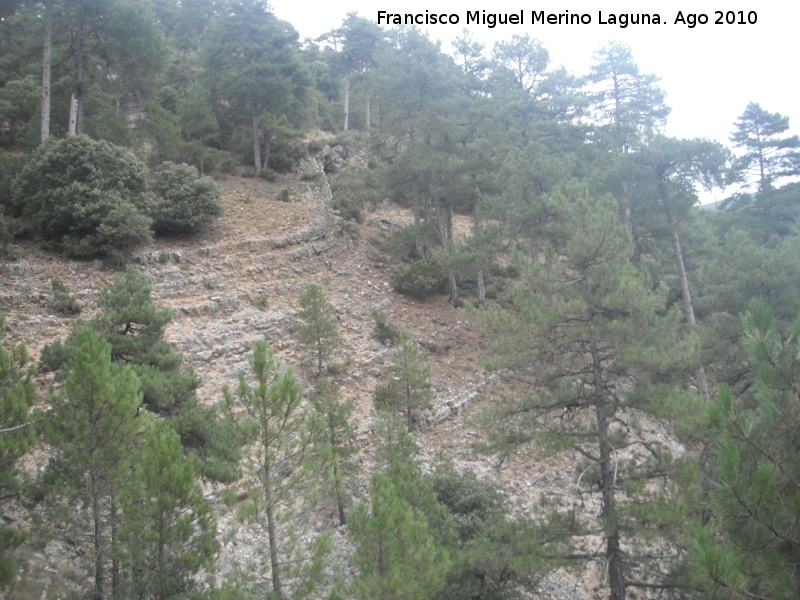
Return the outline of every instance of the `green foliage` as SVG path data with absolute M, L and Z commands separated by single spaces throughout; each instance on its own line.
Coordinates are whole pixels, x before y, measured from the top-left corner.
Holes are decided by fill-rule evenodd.
M 242 372 L 235 394 L 224 386 L 222 407 L 239 443 L 251 449 L 246 455 L 250 464 L 248 477 L 251 487 L 249 510 L 241 515 L 266 542 L 262 559 L 270 565 L 269 572 L 262 576 L 261 572 L 248 574 L 248 583 L 256 590 L 262 590 L 268 579 L 275 597 L 282 598 L 288 582 L 297 598 L 312 594 L 321 579 L 324 556 L 330 548 L 329 535 L 322 534 L 309 544 L 300 547 L 299 540 L 307 532 L 308 524 L 303 519 L 315 502 L 314 483 L 325 466 L 315 448 L 326 425 L 318 414 L 302 404 L 302 393 L 291 368 L 284 368 L 264 342 L 256 342 L 250 363 L 255 386 L 250 385 Z
M 94 329 L 86 327 L 77 332 L 74 355 L 68 364 L 69 374 L 60 392 L 51 396 L 52 408 L 47 414 L 46 440 L 54 450 L 48 463 L 49 476 L 58 483 L 51 493 L 60 495 L 56 502 L 71 500 L 73 513 L 66 516 L 70 522 L 85 515 L 86 520 L 74 524 L 78 530 L 90 535 L 93 542 L 92 556 L 96 595 L 102 597 L 108 566 L 113 550 L 106 535 L 107 527 L 116 527 L 116 509 L 120 490 L 127 482 L 130 472 L 130 463 L 141 421 L 135 418 L 141 404 L 138 378 L 131 368 L 111 362 L 111 348 Z
M 344 170 L 332 178 L 330 186 L 333 197 L 332 208 L 339 211 L 341 217 L 347 221 L 354 219 L 359 223 L 364 223 L 364 212 L 365 207 L 377 205 L 380 199 L 382 176 L 380 172 L 372 169 L 355 168 Z
M 422 299 L 441 292 L 447 283 L 447 273 L 439 261 L 433 257 L 416 261 L 406 268 L 399 267 L 392 270 L 391 277 L 392 286 L 399 293 Z
M 371 507 L 361 504 L 352 512 L 350 520 L 350 533 L 356 546 L 354 562 L 360 572 L 352 584 L 358 597 L 363 599 L 398 600 L 405 598 L 420 598 L 431 597 L 444 586 L 445 575 L 450 565 L 448 552 L 436 545 L 429 531 L 427 520 L 424 515 L 414 513 L 412 507 L 399 496 L 393 483 L 387 477 L 374 473 L 370 488 Z
M 301 321 L 295 327 L 295 335 L 299 343 L 306 347 L 316 360 L 318 368 L 317 373 L 321 376 L 324 364 L 341 344 L 341 339 L 332 313 L 332 309 L 319 286 L 315 284 L 309 284 L 298 300 L 299 309 L 298 316 Z
M 207 571 L 211 568 L 216 550 L 216 527 L 211 507 L 203 498 L 203 490 L 196 481 L 191 457 L 183 456 L 179 435 L 165 422 L 151 419 L 148 423 L 139 449 L 132 482 L 123 492 L 120 499 L 124 509 L 124 518 L 119 536 L 124 549 L 123 560 L 127 582 L 132 597 L 147 597 L 172 598 L 185 596 L 204 587 L 195 577 L 202 568 Z
M 222 214 L 222 207 L 220 203 L 220 190 L 212 178 L 199 176 L 197 169 L 189 165 L 164 162 L 152 176 L 151 189 L 156 198 L 152 213 L 155 234 L 183 234 L 196 232 L 204 225 L 209 223 Z
M 439 244 L 439 236 L 435 226 L 429 222 L 425 222 L 418 225 L 409 225 L 405 227 L 392 236 L 389 244 L 389 248 L 392 254 L 399 259 L 404 261 L 411 260 L 418 260 L 426 257 L 420 256 L 418 251 L 420 247 L 432 248 Z
M 48 308 L 54 312 L 66 316 L 79 314 L 82 308 L 82 305 L 63 283 L 58 280 L 54 279 L 51 282 L 51 288 L 53 292 L 53 297 L 48 303 Z
M 381 310 L 375 310 L 372 314 L 375 321 L 372 337 L 379 342 L 393 344 L 399 340 L 401 336 L 401 330 L 395 325 L 389 322 L 387 316 Z
M 91 324 L 111 346 L 112 360 L 129 366 L 138 374 L 144 405 L 153 413 L 167 420 L 180 436 L 184 447 L 198 459 L 197 467 L 203 475 L 221 481 L 236 480 L 239 450 L 229 437 L 231 433 L 223 422 L 218 420 L 215 409 L 200 405 L 194 393 L 201 382 L 193 370 L 181 371 L 182 359 L 163 338 L 166 327 L 172 317 L 171 309 L 157 310 L 153 302 L 148 278 L 131 266 L 125 271 L 115 276 L 112 284 L 103 290 L 99 303 L 101 310 Z M 44 370 L 57 370 L 63 368 L 74 356 L 76 340 L 73 332 L 65 341 L 57 340 L 42 349 L 40 360 Z
M 800 400 L 800 318 L 781 333 L 775 322 L 772 312 L 763 300 L 755 299 L 750 301 L 743 319 L 747 348 L 755 364 L 756 382 L 755 402 L 748 407 L 734 397 L 729 387 L 723 387 L 707 414 L 715 435 L 716 468 L 711 497 L 712 523 L 697 534 L 695 546 L 695 571 L 710 598 L 741 598 L 764 597 L 784 599 L 797 597 L 800 585 L 797 568 L 798 548 L 792 541 L 798 538 L 797 508 L 800 504 L 800 489 L 797 484 L 800 470 L 796 447 L 798 420 L 797 405 Z
M 4 315 L 0 312 L 0 376 L 0 506 L 15 496 L 21 486 L 21 473 L 17 467 L 17 459 L 27 452 L 36 439 L 36 430 L 32 425 L 33 418 L 30 412 L 35 401 L 34 368 L 30 363 L 24 344 L 5 343 Z M 16 529 L 0 527 L 0 589 L 12 580 L 14 573 L 14 564 L 9 553 L 25 538 L 24 534 Z
M 290 190 L 286 185 L 276 194 L 276 200 L 283 202 L 290 202 L 291 200 L 290 194 Z
M 350 459 L 358 450 L 351 440 L 355 437 L 354 413 L 356 405 L 353 399 L 342 402 L 339 387 L 326 378 L 319 378 L 316 383 L 310 397 L 315 410 L 325 423 L 325 428 L 321 435 L 320 445 L 326 456 L 330 471 L 330 477 L 339 516 L 340 526 L 347 523 L 345 509 L 349 502 L 349 495 L 347 483 L 349 477 L 356 470 Z
M 387 383 L 376 390 L 376 396 L 380 399 L 378 404 L 381 409 L 398 410 L 405 412 L 408 430 L 412 430 L 415 412 L 429 407 L 432 394 L 432 387 L 430 381 L 430 369 L 420 351 L 419 346 L 406 331 L 402 331 L 397 340 Z
M 28 227 L 46 246 L 61 250 L 74 257 L 107 256 L 118 257 L 127 255 L 138 246 L 149 243 L 152 238 L 150 213 L 152 202 L 147 190 L 147 174 L 145 165 L 123 149 L 102 141 L 95 141 L 85 136 L 74 136 L 43 145 L 16 178 L 14 184 L 14 206 Z

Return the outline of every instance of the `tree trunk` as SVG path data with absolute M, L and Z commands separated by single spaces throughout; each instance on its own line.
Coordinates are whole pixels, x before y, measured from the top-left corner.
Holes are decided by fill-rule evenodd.
M 349 125 L 349 107 L 350 85 L 350 74 L 349 69 L 345 77 L 344 102 L 344 123 L 343 130 L 347 132 Z
M 77 123 L 77 118 L 78 102 L 76 97 L 74 93 L 71 95 L 70 102 L 69 122 L 68 127 L 68 136 L 72 136 L 76 135 Z
M 608 435 L 608 409 L 605 396 L 601 357 L 593 333 L 590 328 L 589 335 L 590 349 L 592 360 L 594 396 L 599 450 L 602 499 L 601 514 L 606 542 L 606 556 L 611 600 L 625 600 L 625 585 L 622 569 L 619 529 L 615 509 L 615 484 L 616 474 L 612 466 L 612 458 L 613 448 Z M 590 287 L 588 276 L 586 280 L 587 294 Z
M 530 226 L 530 249 L 531 257 L 534 262 L 539 262 L 539 256 L 538 237 L 534 226 Z
M 370 136 L 370 126 L 371 128 L 370 119 L 370 99 L 369 94 L 367 94 L 366 101 L 366 127 L 367 139 L 369 142 Z
M 451 202 L 447 204 L 446 216 L 447 238 L 451 246 L 454 245 L 453 222 L 453 203 Z
M 76 103 L 75 110 L 75 126 L 74 133 L 78 134 L 82 133 L 83 107 L 83 90 L 84 68 L 84 30 L 82 24 L 79 29 L 78 50 L 76 59 L 77 65 L 77 83 L 76 90 L 74 95 Z M 72 114 L 72 106 L 71 111 Z
M 454 307 L 458 307 L 459 297 L 459 293 L 455 273 L 452 267 L 448 266 L 447 272 L 448 278 L 450 285 L 450 292 L 449 303 Z
M 94 525 L 95 574 L 95 587 L 94 600 L 104 600 L 104 561 L 102 541 L 102 523 L 100 501 L 100 494 L 96 475 L 92 475 L 91 479 L 92 487 L 92 514 Z
M 342 492 L 341 488 L 341 484 L 338 478 L 338 465 L 334 464 L 333 470 L 335 485 L 335 490 L 337 502 L 338 514 L 339 512 L 340 525 L 343 526 L 347 524 L 347 522 L 344 507 L 344 501 Z
M 678 233 L 674 220 L 671 208 L 668 201 L 662 200 L 665 209 L 666 217 L 670 232 L 675 262 L 681 287 L 683 306 L 685 317 L 691 329 L 696 331 L 696 322 L 685 265 L 680 245 Z M 697 367 L 696 376 L 698 387 L 703 395 L 710 399 L 710 395 L 706 376 L 703 365 L 701 364 Z
M 271 132 L 267 131 L 264 135 L 264 141 L 263 164 L 263 168 L 267 170 L 269 161 L 271 145 L 271 140 L 272 136 Z
M 119 527 L 118 518 L 118 505 L 115 491 L 111 500 L 110 522 L 111 530 L 112 575 L 111 579 L 112 587 L 112 598 L 116 599 L 120 593 L 120 582 L 121 584 L 119 553 L 118 546 L 118 531 Z
M 52 44 L 52 20 L 53 2 L 50 0 L 45 2 L 44 40 L 43 59 L 42 93 L 41 100 L 41 143 L 44 144 L 49 137 L 50 131 L 51 78 Z
M 632 205 L 629 205 L 631 232 L 634 246 L 633 261 L 634 265 L 638 267 L 640 264 L 641 250 L 638 232 L 638 227 L 635 209 Z
M 260 175 L 262 165 L 261 158 L 261 148 L 259 131 L 257 114 L 256 113 L 255 102 L 251 105 L 252 127 L 254 158 L 254 169 L 256 178 Z
M 264 476 L 264 485 L 265 511 L 267 515 L 269 551 L 270 557 L 273 591 L 278 598 L 283 598 L 281 578 L 280 578 L 276 527 L 274 511 L 274 507 L 271 502 L 271 493 L 270 470 L 269 460 L 265 455 Z M 265 450 L 269 447 L 265 444 Z
M 484 279 L 483 273 L 483 269 L 478 269 L 478 305 L 484 305 L 485 303 L 486 297 Z

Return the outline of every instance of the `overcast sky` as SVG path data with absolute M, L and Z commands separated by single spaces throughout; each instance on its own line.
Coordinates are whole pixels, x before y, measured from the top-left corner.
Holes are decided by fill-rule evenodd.
M 479 3 L 444 0 L 382 0 L 376 3 L 365 0 L 344 0 L 312 5 L 308 1 L 288 0 L 271 0 L 275 15 L 292 23 L 302 38 L 315 37 L 340 25 L 349 10 L 376 22 L 379 9 L 392 13 L 455 12 L 460 18 L 460 24 L 423 27 L 433 40 L 442 40 L 445 52 L 450 52 L 449 41 L 465 28 L 467 10 L 503 13 L 524 11 L 525 25 L 499 25 L 493 29 L 483 25 L 469 24 L 468 30 L 490 50 L 495 41 L 526 33 L 541 41 L 550 53 L 552 68 L 562 65 L 575 75 L 587 74 L 593 52 L 612 39 L 630 46 L 641 71 L 658 75 L 672 111 L 667 124 L 667 134 L 679 137 L 708 137 L 727 144 L 733 123 L 751 101 L 757 102 L 766 110 L 791 117 L 791 133 L 800 132 L 800 110 L 797 60 L 800 54 L 800 2 L 778 2 L 774 0 L 710 2 L 706 0 L 679 2 L 658 1 L 572 0 L 535 3 L 512 0 L 483 0 Z M 531 10 L 559 13 L 588 13 L 593 21 L 590 25 L 531 25 Z M 666 24 L 620 26 L 599 23 L 599 11 L 608 22 L 610 13 L 657 13 Z M 755 25 L 716 25 L 715 10 L 743 12 L 746 20 L 753 10 L 758 17 Z M 675 22 L 679 10 L 688 21 L 690 13 L 706 13 L 709 23 L 692 28 Z M 704 194 L 703 202 L 713 198 Z

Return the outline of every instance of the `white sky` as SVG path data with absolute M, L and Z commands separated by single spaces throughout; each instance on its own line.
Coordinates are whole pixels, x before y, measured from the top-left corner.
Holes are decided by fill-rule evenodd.
M 800 131 L 800 111 L 797 61 L 800 56 L 800 2 L 768 0 L 710 2 L 706 0 L 693 0 L 688 2 L 605 0 L 601 2 L 585 0 L 530 2 L 515 0 L 486 0 L 475 4 L 450 0 L 384 0 L 378 3 L 367 0 L 347 0 L 312 4 L 296 0 L 271 0 L 275 15 L 292 23 L 302 38 L 315 37 L 340 25 L 349 10 L 376 22 L 378 9 L 393 13 L 441 12 L 458 13 L 460 24 L 423 27 L 433 40 L 443 40 L 443 50 L 450 52 L 449 41 L 465 28 L 467 11 L 483 10 L 496 13 L 524 11 L 525 25 L 486 26 L 471 24 L 468 29 L 490 51 L 495 41 L 526 34 L 540 40 L 550 53 L 551 67 L 562 65 L 575 75 L 587 74 L 593 52 L 611 40 L 623 42 L 630 47 L 642 72 L 657 74 L 672 111 L 667 123 L 667 134 L 678 137 L 707 137 L 727 144 L 733 123 L 751 101 L 757 102 L 766 110 L 790 116 L 792 133 Z M 592 25 L 530 25 L 530 11 L 589 13 L 592 18 Z M 599 24 L 598 11 L 607 22 L 609 13 L 658 13 L 666 24 L 621 27 Z M 728 11 L 756 11 L 758 19 L 756 25 L 714 25 L 715 9 Z M 678 11 L 708 14 L 709 23 L 691 28 L 674 22 Z M 714 199 L 703 194 L 703 203 Z

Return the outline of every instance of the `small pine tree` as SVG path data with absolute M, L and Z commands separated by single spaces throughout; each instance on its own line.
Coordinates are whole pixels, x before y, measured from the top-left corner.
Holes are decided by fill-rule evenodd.
M 324 468 L 316 449 L 325 426 L 315 411 L 302 405 L 302 393 L 291 368 L 283 368 L 265 342 L 256 342 L 251 363 L 256 387 L 249 385 L 241 372 L 236 393 L 223 387 L 223 409 L 241 444 L 251 449 L 247 454 L 251 463 L 252 503 L 243 517 L 265 538 L 270 568 L 269 583 L 275 598 L 285 598 L 291 587 L 293 597 L 312 593 L 322 573 L 323 559 L 330 546 L 329 536 L 323 534 L 304 548 L 298 543 L 307 526 L 303 519 L 314 499 L 313 489 Z
M 180 439 L 176 432 L 164 421 L 149 418 L 143 442 L 137 454 L 133 482 L 122 494 L 121 501 L 124 511 L 124 519 L 120 534 L 121 545 L 125 548 L 123 559 L 125 569 L 124 578 L 132 597 L 172 598 L 186 595 L 197 588 L 199 583 L 195 576 L 202 569 L 210 569 L 216 549 L 215 544 L 216 525 L 210 505 L 203 498 L 203 490 L 196 481 L 192 457 L 183 457 Z
M 350 532 L 356 547 L 354 561 L 360 573 L 352 584 L 357 597 L 367 600 L 399 600 L 409 598 L 429 598 L 436 594 L 445 584 L 445 577 L 450 564 L 448 552 L 437 546 L 429 530 L 426 517 L 422 514 L 415 514 L 411 506 L 400 497 L 394 484 L 385 476 L 374 473 L 370 488 L 371 505 L 360 504 L 351 514 Z
M 335 322 L 332 315 L 332 310 L 321 288 L 315 284 L 309 284 L 304 292 L 299 298 L 298 302 L 300 309 L 298 315 L 302 322 L 296 326 L 295 333 L 299 342 L 307 347 L 316 360 L 318 368 L 317 374 L 321 376 L 325 362 L 341 344 L 341 339 Z
M 35 387 L 33 382 L 34 368 L 30 363 L 26 348 L 23 344 L 16 344 L 12 342 L 7 348 L 0 343 L 0 502 L 8 501 L 18 492 L 20 484 L 20 473 L 16 466 L 17 459 L 24 454 L 35 441 L 36 433 L 30 412 L 35 400 Z M 24 534 L 18 530 L 0 527 L 0 588 L 13 578 L 14 566 L 8 553 L 24 540 Z M 0 341 L 4 336 L 4 315 L 0 314 Z
M 331 471 L 332 483 L 335 495 L 340 524 L 345 526 L 347 522 L 345 511 L 347 500 L 346 484 L 347 476 L 355 470 L 350 458 L 357 452 L 357 448 L 353 445 L 351 441 L 355 433 L 353 418 L 355 403 L 352 398 L 342 402 L 340 390 L 338 386 L 325 377 L 317 380 L 310 398 L 316 411 L 324 422 L 325 426 L 321 441 L 326 448 L 326 452 Z
M 409 432 L 413 429 L 413 411 L 430 407 L 432 388 L 430 380 L 430 367 L 426 364 L 417 344 L 412 340 L 408 332 L 402 331 L 397 337 L 396 350 L 393 356 L 388 382 L 375 391 L 380 403 L 389 408 L 404 411 Z
M 132 369 L 111 361 L 111 349 L 96 330 L 88 327 L 78 331 L 75 352 L 69 364 L 69 375 L 62 390 L 51 398 L 53 406 L 47 417 L 47 442 L 55 449 L 48 464 L 49 475 L 58 483 L 52 490 L 54 495 L 71 500 L 70 507 L 80 507 L 80 515 L 89 519 L 77 525 L 90 533 L 94 549 L 92 556 L 94 564 L 95 598 L 103 599 L 109 561 L 116 563 L 113 534 L 116 528 L 119 491 L 128 480 L 130 473 L 130 460 L 141 421 L 135 418 L 141 405 L 138 378 Z M 67 521 L 74 518 L 72 508 L 67 511 Z M 111 583 L 116 588 L 115 577 Z

